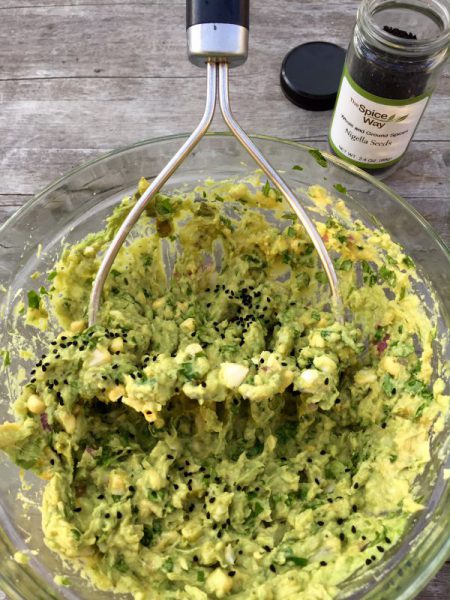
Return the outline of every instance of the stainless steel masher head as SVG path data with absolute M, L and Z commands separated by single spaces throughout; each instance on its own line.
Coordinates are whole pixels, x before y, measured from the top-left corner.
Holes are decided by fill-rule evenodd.
M 100 304 L 103 287 L 113 263 L 124 241 L 147 205 L 191 152 L 208 130 L 214 115 L 218 95 L 220 109 L 224 119 L 232 133 L 248 152 L 289 204 L 306 230 L 318 254 L 329 283 L 333 305 L 338 319 L 342 320 L 342 303 L 336 274 L 332 261 L 316 228 L 290 188 L 271 165 L 236 121 L 231 110 L 229 98 L 229 68 L 237 66 L 245 62 L 248 52 L 249 22 L 249 0 L 187 0 L 187 35 L 188 55 L 191 62 L 200 67 L 206 67 L 207 77 L 206 105 L 203 116 L 193 132 L 174 156 L 153 180 L 131 210 L 105 253 L 93 284 L 89 308 L 89 326 L 95 324 Z

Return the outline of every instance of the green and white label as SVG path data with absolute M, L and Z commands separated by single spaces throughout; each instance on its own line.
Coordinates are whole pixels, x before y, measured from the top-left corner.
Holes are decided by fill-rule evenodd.
M 405 152 L 425 108 L 428 100 L 429 96 L 420 97 L 406 100 L 392 100 L 376 96 L 364 91 L 352 80 L 347 71 L 344 71 L 340 89 L 332 120 L 329 137 L 330 144 L 337 155 L 365 168 L 371 168 L 375 169 L 391 165 L 398 161 Z

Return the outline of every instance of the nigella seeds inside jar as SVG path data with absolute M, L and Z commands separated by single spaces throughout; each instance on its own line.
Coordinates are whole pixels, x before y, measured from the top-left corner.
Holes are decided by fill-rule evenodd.
M 380 174 L 392 168 L 404 155 L 436 84 L 440 71 L 447 57 L 450 38 L 450 0 L 363 0 L 359 9 L 352 39 L 347 53 L 343 76 L 329 134 L 330 145 L 335 154 L 367 170 Z

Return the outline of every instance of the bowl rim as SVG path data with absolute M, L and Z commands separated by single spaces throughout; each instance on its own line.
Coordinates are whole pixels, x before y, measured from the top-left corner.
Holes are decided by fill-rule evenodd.
M 143 146 L 165 142 L 186 139 L 191 133 L 176 133 L 173 134 L 144 139 L 126 146 L 119 147 L 80 164 L 52 181 L 15 211 L 0 227 L 0 234 L 8 227 L 45 194 L 61 184 L 72 176 L 112 157 Z M 328 152 L 319 150 L 327 160 L 348 172 L 366 181 L 386 194 L 394 201 L 401 205 L 430 235 L 445 254 L 450 258 L 450 249 L 426 219 L 406 200 L 387 185 L 373 176 L 361 169 Z M 250 133 L 250 137 L 256 140 L 269 141 L 300 148 L 307 151 L 318 149 L 313 146 L 290 139 L 255 133 Z M 231 138 L 235 136 L 229 131 L 218 131 L 216 132 L 207 132 L 204 138 L 226 137 Z

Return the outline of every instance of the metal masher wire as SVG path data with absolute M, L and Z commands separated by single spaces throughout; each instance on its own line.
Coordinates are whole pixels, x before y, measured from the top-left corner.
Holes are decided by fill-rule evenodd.
M 116 235 L 105 253 L 93 284 L 90 299 L 88 319 L 90 327 L 96 322 L 104 284 L 114 261 L 127 236 L 139 218 L 148 203 L 162 187 L 199 142 L 209 128 L 215 112 L 217 92 L 217 66 L 214 62 L 207 65 L 207 89 L 205 110 L 200 122 L 197 127 L 178 151 L 150 184 L 146 191 L 141 196 L 120 227 Z
M 246 60 L 248 45 L 248 22 L 249 0 L 234 0 L 229 6 L 226 0 L 217 0 L 216 4 L 205 0 L 188 0 L 187 4 L 188 26 L 188 50 L 190 59 L 193 63 L 207 68 L 207 89 L 205 110 L 200 123 L 179 150 L 150 184 L 131 210 L 105 253 L 93 284 L 90 300 L 88 317 L 90 326 L 95 325 L 100 305 L 102 292 L 105 281 L 117 255 L 127 236 L 148 204 L 199 142 L 208 130 L 214 116 L 218 91 L 220 108 L 225 121 L 233 134 L 252 157 L 290 205 L 307 232 L 317 251 L 328 280 L 331 293 L 333 308 L 339 321 L 343 320 L 342 301 L 335 269 L 321 237 L 310 219 L 293 192 L 259 150 L 233 117 L 229 99 L 229 67 L 239 65 Z

